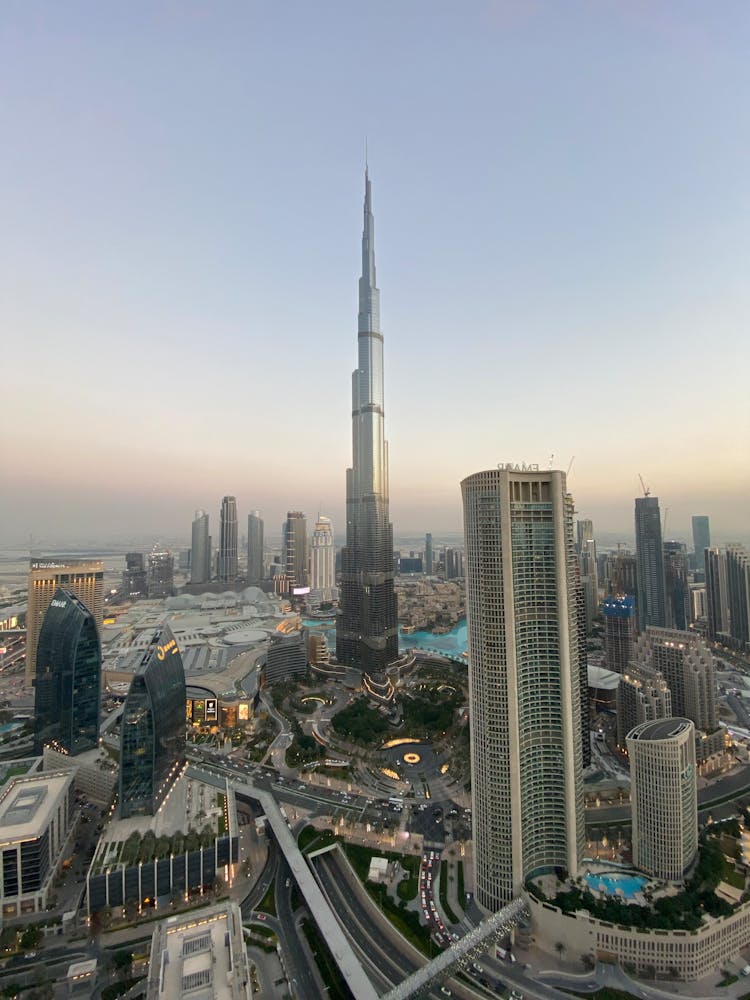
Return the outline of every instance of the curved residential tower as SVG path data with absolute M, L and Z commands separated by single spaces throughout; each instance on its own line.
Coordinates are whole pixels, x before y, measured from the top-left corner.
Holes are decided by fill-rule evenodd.
M 352 378 L 353 459 L 346 480 L 346 544 L 342 551 L 340 601 L 341 612 L 337 621 L 336 653 L 338 661 L 363 670 L 365 687 L 375 696 L 386 699 L 392 696 L 392 687 L 385 673 L 386 667 L 398 658 L 397 612 L 393 581 L 393 556 L 392 527 L 389 520 L 388 455 L 384 432 L 384 397 L 383 336 L 380 330 L 379 290 L 376 286 L 374 251 L 374 221 L 371 202 L 371 183 L 366 170 L 365 180 L 364 223 L 362 241 L 362 275 L 359 281 L 358 366 Z
M 560 868 L 575 876 L 584 848 L 584 814 L 581 737 L 580 644 L 583 638 L 579 610 L 580 580 L 573 541 L 572 504 L 563 472 L 504 466 L 473 474 L 462 481 L 466 566 L 466 604 L 469 647 L 469 687 L 475 890 L 476 901 L 489 911 L 499 910 L 523 889 L 526 879 Z

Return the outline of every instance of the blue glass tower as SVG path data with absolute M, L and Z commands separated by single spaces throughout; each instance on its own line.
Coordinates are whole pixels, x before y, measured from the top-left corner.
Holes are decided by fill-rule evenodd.
M 35 748 L 40 754 L 45 744 L 71 756 L 98 746 L 100 701 L 101 649 L 95 618 L 84 604 L 70 591 L 58 587 L 45 615 L 38 640 L 35 694 Z
M 184 670 L 177 642 L 168 626 L 163 626 L 154 636 L 133 678 L 124 706 L 121 724 L 120 795 L 120 815 L 124 818 L 134 815 L 153 815 L 162 803 L 185 761 L 186 693 Z

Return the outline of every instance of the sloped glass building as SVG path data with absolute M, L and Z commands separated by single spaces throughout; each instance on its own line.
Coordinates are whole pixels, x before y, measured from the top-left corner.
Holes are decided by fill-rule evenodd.
M 45 744 L 69 755 L 75 755 L 98 746 L 100 705 L 101 649 L 95 616 L 72 591 L 58 587 L 51 601 L 42 624 L 37 647 L 37 664 L 35 694 L 35 732 L 36 752 L 41 753 Z
M 153 815 L 164 800 L 185 760 L 186 692 L 184 669 L 178 645 L 169 627 L 164 625 L 154 636 L 133 678 L 124 706 L 121 724 L 120 795 L 120 814 L 123 819 L 135 815 Z

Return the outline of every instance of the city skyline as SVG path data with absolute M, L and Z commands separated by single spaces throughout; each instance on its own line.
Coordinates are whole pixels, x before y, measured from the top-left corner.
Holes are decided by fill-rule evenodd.
M 212 511 L 227 490 L 274 525 L 288 508 L 328 511 L 336 524 L 345 523 L 341 477 L 351 446 L 339 415 L 346 410 L 357 212 L 365 131 L 378 184 L 381 279 L 385 284 L 392 522 L 398 534 L 461 531 L 459 481 L 474 470 L 522 460 L 566 469 L 581 512 L 603 532 L 629 531 L 639 472 L 669 511 L 670 533 L 689 540 L 691 515 L 708 513 L 718 543 L 746 531 L 748 409 L 742 379 L 749 353 L 742 325 L 750 303 L 743 279 L 750 243 L 739 209 L 745 196 L 744 69 L 748 22 L 745 5 L 631 5 L 476 3 L 458 12 L 441 3 L 367 15 L 339 3 L 322 12 L 300 7 L 292 26 L 283 11 L 256 15 L 238 5 L 97 12 L 75 3 L 15 9 L 4 18 L 0 80 L 8 97 L 0 114 L 9 148 L 0 177 L 15 196 L 7 211 L 0 320 L 14 335 L 15 371 L 29 370 L 44 406 L 29 406 L 27 379 L 11 379 L 5 397 L 2 446 L 15 462 L 6 478 L 0 544 L 22 544 L 31 533 L 61 540 L 113 532 L 182 535 L 196 506 Z M 87 448 L 59 449 L 48 419 L 57 409 L 87 432 Z M 357 74 L 363 28 L 371 46 L 389 54 L 390 74 Z M 284 393 L 300 402 L 297 420 L 278 419 L 279 373 L 286 355 Z M 531 379 L 540 404 L 513 426 L 506 416 L 522 406 Z M 150 398 L 113 434 L 111 416 L 142 394 Z M 300 434 L 313 435 L 314 447 L 298 449 Z M 673 372 L 700 372 L 694 385 Z

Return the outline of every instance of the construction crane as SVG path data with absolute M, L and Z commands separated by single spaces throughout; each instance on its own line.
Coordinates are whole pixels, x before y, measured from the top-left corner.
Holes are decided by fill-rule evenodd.
M 646 486 L 646 485 L 640 473 L 638 475 L 643 491 L 644 497 L 650 496 L 650 488 Z

